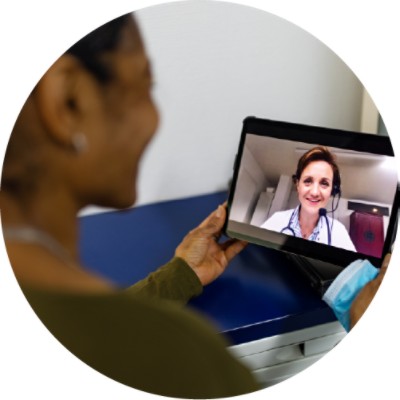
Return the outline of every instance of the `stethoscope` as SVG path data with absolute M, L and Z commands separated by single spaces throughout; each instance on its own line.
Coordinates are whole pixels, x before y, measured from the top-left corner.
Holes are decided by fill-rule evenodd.
M 333 225 L 333 218 L 332 221 L 332 226 L 329 225 L 329 223 L 327 215 L 327 210 L 324 208 L 320 208 L 319 211 L 319 218 L 318 223 L 321 218 L 321 217 L 325 219 L 326 227 L 327 227 L 328 245 L 331 245 L 332 240 L 331 239 L 331 233 Z M 302 206 L 300 206 L 296 208 L 295 208 L 291 214 L 288 224 L 288 225 L 281 230 L 280 233 L 285 233 L 285 231 L 289 231 L 292 236 L 296 236 L 295 232 L 291 226 L 294 218 L 296 214 L 300 212 L 300 208 Z M 336 206 L 335 210 L 338 207 Z M 332 212 L 334 211 L 333 209 Z
M 285 233 L 285 231 L 289 231 L 292 236 L 296 236 L 296 235 L 292 227 L 291 227 L 293 220 L 294 217 L 299 208 L 300 207 L 296 207 L 291 214 L 288 224 L 288 225 L 281 230 L 280 233 Z

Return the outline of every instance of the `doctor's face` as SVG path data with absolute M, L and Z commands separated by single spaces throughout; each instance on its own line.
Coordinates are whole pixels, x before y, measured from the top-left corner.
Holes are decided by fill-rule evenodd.
M 318 210 L 321 208 L 326 208 L 328 202 L 331 194 L 333 183 L 333 170 L 330 164 L 325 161 L 314 161 L 309 164 L 304 169 L 297 184 L 298 197 L 301 205 L 301 210 L 311 215 L 318 214 Z

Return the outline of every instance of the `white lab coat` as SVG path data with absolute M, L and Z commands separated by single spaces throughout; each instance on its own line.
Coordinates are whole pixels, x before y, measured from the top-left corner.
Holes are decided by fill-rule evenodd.
M 329 226 L 332 227 L 331 231 L 331 245 L 340 248 L 356 252 L 356 249 L 346 229 L 342 223 L 335 219 L 332 226 L 332 219 L 328 215 Z M 294 210 L 294 209 L 276 212 L 265 222 L 260 226 L 262 228 L 274 231 L 280 232 L 289 225 L 290 220 Z M 323 223 L 316 241 L 324 244 L 328 244 L 328 232 L 325 218 L 322 218 Z M 285 229 L 284 233 L 288 235 L 293 235 L 289 229 Z

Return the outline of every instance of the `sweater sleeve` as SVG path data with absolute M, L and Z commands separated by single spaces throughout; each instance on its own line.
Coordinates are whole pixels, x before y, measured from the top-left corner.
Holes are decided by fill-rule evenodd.
M 183 259 L 176 257 L 169 262 L 154 272 L 144 279 L 129 287 L 123 290 L 137 296 L 155 299 L 172 300 L 180 303 L 185 304 L 193 297 L 197 296 L 202 293 L 203 288 L 200 281 L 195 273 Z

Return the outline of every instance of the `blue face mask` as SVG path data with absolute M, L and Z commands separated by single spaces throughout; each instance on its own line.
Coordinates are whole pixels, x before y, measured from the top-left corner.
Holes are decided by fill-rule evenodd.
M 353 301 L 364 286 L 378 275 L 379 269 L 375 267 L 367 260 L 356 260 L 348 266 L 338 275 L 325 293 L 322 299 L 324 301 L 331 307 L 334 313 L 347 332 L 350 330 L 350 309 Z

